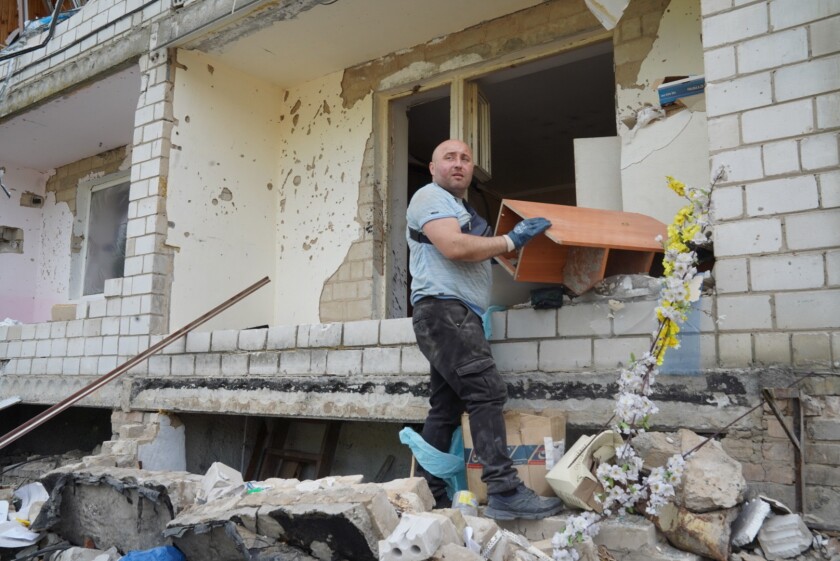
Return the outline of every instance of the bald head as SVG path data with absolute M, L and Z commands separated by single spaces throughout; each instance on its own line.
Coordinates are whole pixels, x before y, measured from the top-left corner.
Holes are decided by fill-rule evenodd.
M 473 176 L 474 165 L 472 151 L 467 144 L 459 140 L 450 139 L 439 144 L 434 150 L 429 168 L 434 182 L 457 197 L 464 198 Z

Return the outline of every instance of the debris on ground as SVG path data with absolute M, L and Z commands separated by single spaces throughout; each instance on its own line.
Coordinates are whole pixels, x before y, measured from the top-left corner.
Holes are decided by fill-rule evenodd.
M 157 471 L 102 465 L 90 456 L 81 463 L 58 468 L 42 476 L 39 482 L 0 492 L 0 561 L 18 558 L 42 561 L 336 561 L 341 559 L 396 561 L 447 560 L 536 561 L 552 559 L 554 534 L 563 530 L 569 513 L 536 521 L 519 520 L 499 522 L 480 516 L 473 516 L 456 509 L 434 509 L 435 502 L 425 480 L 417 477 L 367 484 L 360 475 L 328 477 L 316 480 L 276 479 L 245 481 L 237 470 L 215 462 L 204 476 L 178 471 Z M 838 537 L 812 533 L 801 516 L 768 497 L 757 497 L 745 502 L 747 487 L 738 462 L 729 457 L 717 442 L 711 441 L 689 457 L 674 503 L 662 508 L 657 517 L 625 514 L 602 521 L 600 533 L 575 545 L 576 556 L 583 561 L 634 560 L 729 561 L 840 560 Z M 635 442 L 646 469 L 663 465 L 671 455 L 693 449 L 702 438 L 687 429 L 672 433 L 644 432 Z M 587 505 L 587 497 L 575 497 Z

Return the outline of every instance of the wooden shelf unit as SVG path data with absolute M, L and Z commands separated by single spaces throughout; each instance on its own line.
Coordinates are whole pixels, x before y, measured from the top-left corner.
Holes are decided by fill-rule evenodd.
M 606 277 L 617 274 L 648 273 L 652 267 L 654 256 L 664 251 L 660 243 L 656 241 L 656 236 L 666 237 L 666 225 L 651 217 L 635 213 L 505 199 L 502 203 L 496 227 L 496 235 L 508 233 L 520 220 L 536 217 L 545 217 L 553 224 L 543 235 L 538 236 L 523 248 L 495 258 L 517 281 L 563 284 L 577 294 L 581 294 Z

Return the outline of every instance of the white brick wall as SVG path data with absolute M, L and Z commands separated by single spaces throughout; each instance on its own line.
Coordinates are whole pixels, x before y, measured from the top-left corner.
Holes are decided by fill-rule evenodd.
M 736 147 L 741 144 L 740 133 L 740 119 L 738 115 L 727 115 L 722 117 L 710 118 L 706 121 L 709 133 L 709 149 L 713 152 Z
M 817 288 L 824 285 L 824 264 L 822 254 L 789 254 L 785 255 L 750 258 L 750 272 L 752 290 L 761 291 L 795 290 Z
M 781 249 L 782 235 L 781 222 L 777 219 L 757 219 L 732 222 L 718 225 L 714 229 L 715 254 L 722 257 L 751 254 L 774 253 Z M 789 217 L 789 219 L 799 217 Z
M 731 296 L 727 295 L 718 297 L 717 308 L 719 320 L 719 330 L 724 331 L 738 331 L 758 329 L 769 329 L 773 327 L 770 297 L 766 295 L 747 295 Z
M 840 229 L 838 225 L 840 221 L 840 209 L 835 209 L 790 216 L 786 218 L 786 239 L 788 248 L 792 250 L 798 250 L 835 247 L 840 246 Z
M 805 170 L 812 170 L 822 168 L 836 168 L 840 162 L 838 155 L 838 133 L 832 133 L 810 136 L 803 139 L 800 144 L 802 165 Z
M 756 362 L 762 365 L 788 365 L 792 363 L 792 359 L 790 337 L 789 333 L 758 333 L 754 334 L 755 355 Z
M 734 77 L 737 73 L 736 60 L 736 51 L 734 47 L 729 46 L 719 48 L 704 52 L 704 63 L 706 71 L 705 75 L 707 82 L 713 82 L 728 78 Z
M 736 48 L 737 53 L 738 71 L 742 73 L 750 73 L 804 60 L 808 58 L 808 36 L 806 28 L 797 28 L 756 38 L 739 44 Z
M 840 328 L 840 290 L 815 291 L 782 293 L 775 295 L 776 309 L 776 321 L 779 329 L 835 329 Z
M 774 91 L 778 100 L 783 101 L 830 92 L 840 89 L 840 56 L 832 56 L 805 62 L 791 66 L 780 68 L 774 74 Z
M 770 23 L 773 29 L 777 30 L 802 24 L 834 15 L 840 10 L 840 2 L 836 0 L 815 0 L 804 2 L 800 0 L 775 0 L 768 2 L 770 13 Z
M 797 140 L 787 140 L 779 142 L 767 143 L 762 146 L 764 167 L 764 172 L 766 176 L 778 175 L 797 171 L 800 169 L 799 160 L 799 148 Z
M 745 112 L 742 116 L 742 134 L 745 143 L 753 143 L 805 134 L 814 131 L 813 102 L 809 99 L 766 107 Z
M 772 93 L 771 76 L 770 72 L 766 72 L 735 79 L 730 81 L 714 82 L 707 84 L 705 91 L 708 115 L 714 117 L 769 105 L 773 100 Z
M 745 7 L 704 18 L 702 28 L 704 46 L 707 48 L 734 42 L 766 33 L 769 29 L 769 21 L 767 8 L 763 3 Z
M 742 217 L 744 213 L 744 205 L 743 201 L 744 197 L 742 185 L 732 187 L 721 187 L 715 188 L 712 192 L 711 203 L 711 213 L 715 220 L 719 221 Z
M 794 212 L 804 210 L 818 208 L 819 204 L 818 190 L 815 177 L 810 175 L 760 182 L 746 185 L 747 214 L 751 216 L 760 216 Z

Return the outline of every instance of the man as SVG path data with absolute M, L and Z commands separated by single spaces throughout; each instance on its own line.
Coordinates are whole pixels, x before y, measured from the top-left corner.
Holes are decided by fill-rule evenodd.
M 497 370 L 484 334 L 481 317 L 489 304 L 491 282 L 490 259 L 521 247 L 551 225 L 544 217 L 523 220 L 506 236 L 490 236 L 488 223 L 464 202 L 464 198 L 472 179 L 474 166 L 471 149 L 459 140 L 448 140 L 436 147 L 429 167 L 433 181 L 416 192 L 407 209 L 407 236 L 410 249 L 410 269 L 412 276 L 413 325 L 419 347 L 431 364 L 431 407 L 422 432 L 423 438 L 438 450 L 448 451 L 454 430 L 460 425 L 460 415 L 469 412 L 470 428 L 476 452 L 484 468 L 482 478 L 488 489 L 487 517 L 499 519 L 538 519 L 555 514 L 563 508 L 560 499 L 539 497 L 522 483 L 513 467 L 507 448 L 503 409 L 507 396 L 507 387 Z M 439 506 L 446 506 L 445 482 L 421 469 Z

